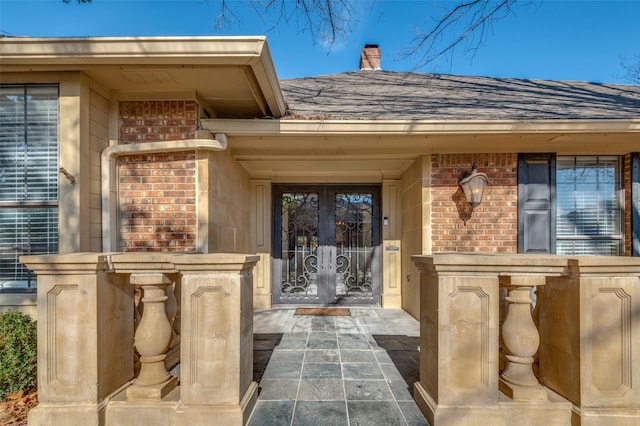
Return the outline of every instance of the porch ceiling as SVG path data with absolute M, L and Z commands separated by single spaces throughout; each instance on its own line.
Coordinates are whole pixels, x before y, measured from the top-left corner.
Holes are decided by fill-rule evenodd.
M 150 92 L 160 94 L 165 98 L 173 93 L 194 93 L 207 104 L 212 115 L 219 118 L 248 118 L 281 117 L 285 112 L 285 104 L 265 37 L 161 37 L 85 38 L 0 38 L 0 59 L 3 73 L 18 72 L 83 72 L 95 81 L 121 96 L 130 99 L 140 95 L 148 100 Z
M 637 151 L 640 121 L 558 121 L 536 122 L 496 121 L 481 122 L 461 121 L 434 122 L 422 121 L 394 121 L 284 120 L 203 120 L 203 127 L 215 133 L 226 133 L 228 140 L 228 150 L 253 178 L 280 181 L 342 181 L 375 182 L 384 179 L 399 179 L 411 164 L 422 155 L 456 153 L 490 153 L 555 152 L 559 154 L 620 154 Z

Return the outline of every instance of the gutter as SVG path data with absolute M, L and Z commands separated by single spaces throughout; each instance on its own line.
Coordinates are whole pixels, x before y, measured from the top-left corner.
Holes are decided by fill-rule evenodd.
M 245 119 L 201 119 L 201 126 L 206 129 L 213 129 L 235 136 L 314 135 L 318 136 L 333 135 L 406 135 L 497 134 L 574 133 L 640 133 L 640 119 L 616 120 L 461 120 L 302 120 L 280 119 L 265 120 Z

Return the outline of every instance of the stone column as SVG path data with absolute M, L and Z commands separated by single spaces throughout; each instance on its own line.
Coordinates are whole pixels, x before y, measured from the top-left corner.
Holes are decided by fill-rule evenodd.
M 414 398 L 431 425 L 459 425 L 500 424 L 502 420 L 497 409 L 498 399 L 498 311 L 499 293 L 498 276 L 496 272 L 480 270 L 463 255 L 439 255 L 435 256 L 415 256 L 411 258 L 421 271 L 420 336 L 420 381 L 415 384 Z
M 564 277 L 552 279 L 538 292 L 541 343 L 540 350 L 540 381 L 573 403 L 573 424 L 587 426 L 594 425 L 635 425 L 640 423 L 640 258 L 597 256 L 586 256 L 570 259 L 570 274 Z
M 95 253 L 81 253 L 58 255 L 24 256 L 20 260 L 38 275 L 38 391 L 39 405 L 29 412 L 29 425 L 87 425 L 96 426 L 104 423 L 105 400 L 133 378 L 133 289 L 122 276 L 110 272 L 108 257 Z
M 237 254 L 211 254 L 189 255 L 174 255 L 172 261 L 182 276 L 182 312 L 180 404 L 176 411 L 176 424 L 209 425 L 214 418 L 217 424 L 245 424 L 257 400 L 257 385 L 253 380 L 253 295 L 252 269 L 260 257 Z

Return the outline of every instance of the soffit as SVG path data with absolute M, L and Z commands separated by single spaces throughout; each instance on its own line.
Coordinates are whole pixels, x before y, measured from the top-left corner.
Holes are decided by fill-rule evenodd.
M 205 100 L 217 118 L 257 118 L 282 116 L 285 112 L 285 105 L 265 37 L 155 37 L 141 38 L 129 37 L 125 38 L 73 38 L 69 39 L 29 38 L 0 38 L 0 62 L 3 72 L 81 71 L 114 92 L 132 97 L 136 94 L 183 92 L 196 92 L 201 100 Z
M 384 179 L 400 179 L 408 167 L 420 156 L 432 154 L 479 153 L 556 152 L 560 154 L 623 154 L 637 150 L 640 133 L 640 121 L 555 121 L 530 123 L 510 121 L 473 122 L 461 121 L 434 122 L 386 121 L 272 120 L 203 120 L 203 127 L 215 133 L 226 133 L 228 140 L 228 148 L 232 156 L 242 165 L 252 178 L 279 181 L 357 181 L 366 182 Z

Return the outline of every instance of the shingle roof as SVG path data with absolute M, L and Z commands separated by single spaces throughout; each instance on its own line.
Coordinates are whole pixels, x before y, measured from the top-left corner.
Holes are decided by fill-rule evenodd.
M 586 120 L 611 119 L 640 119 L 640 86 L 605 84 L 567 81 L 528 80 L 514 79 L 381 71 L 360 71 L 279 81 L 291 115 L 296 118 L 317 118 L 362 120 L 526 120 L 582 119 Z

